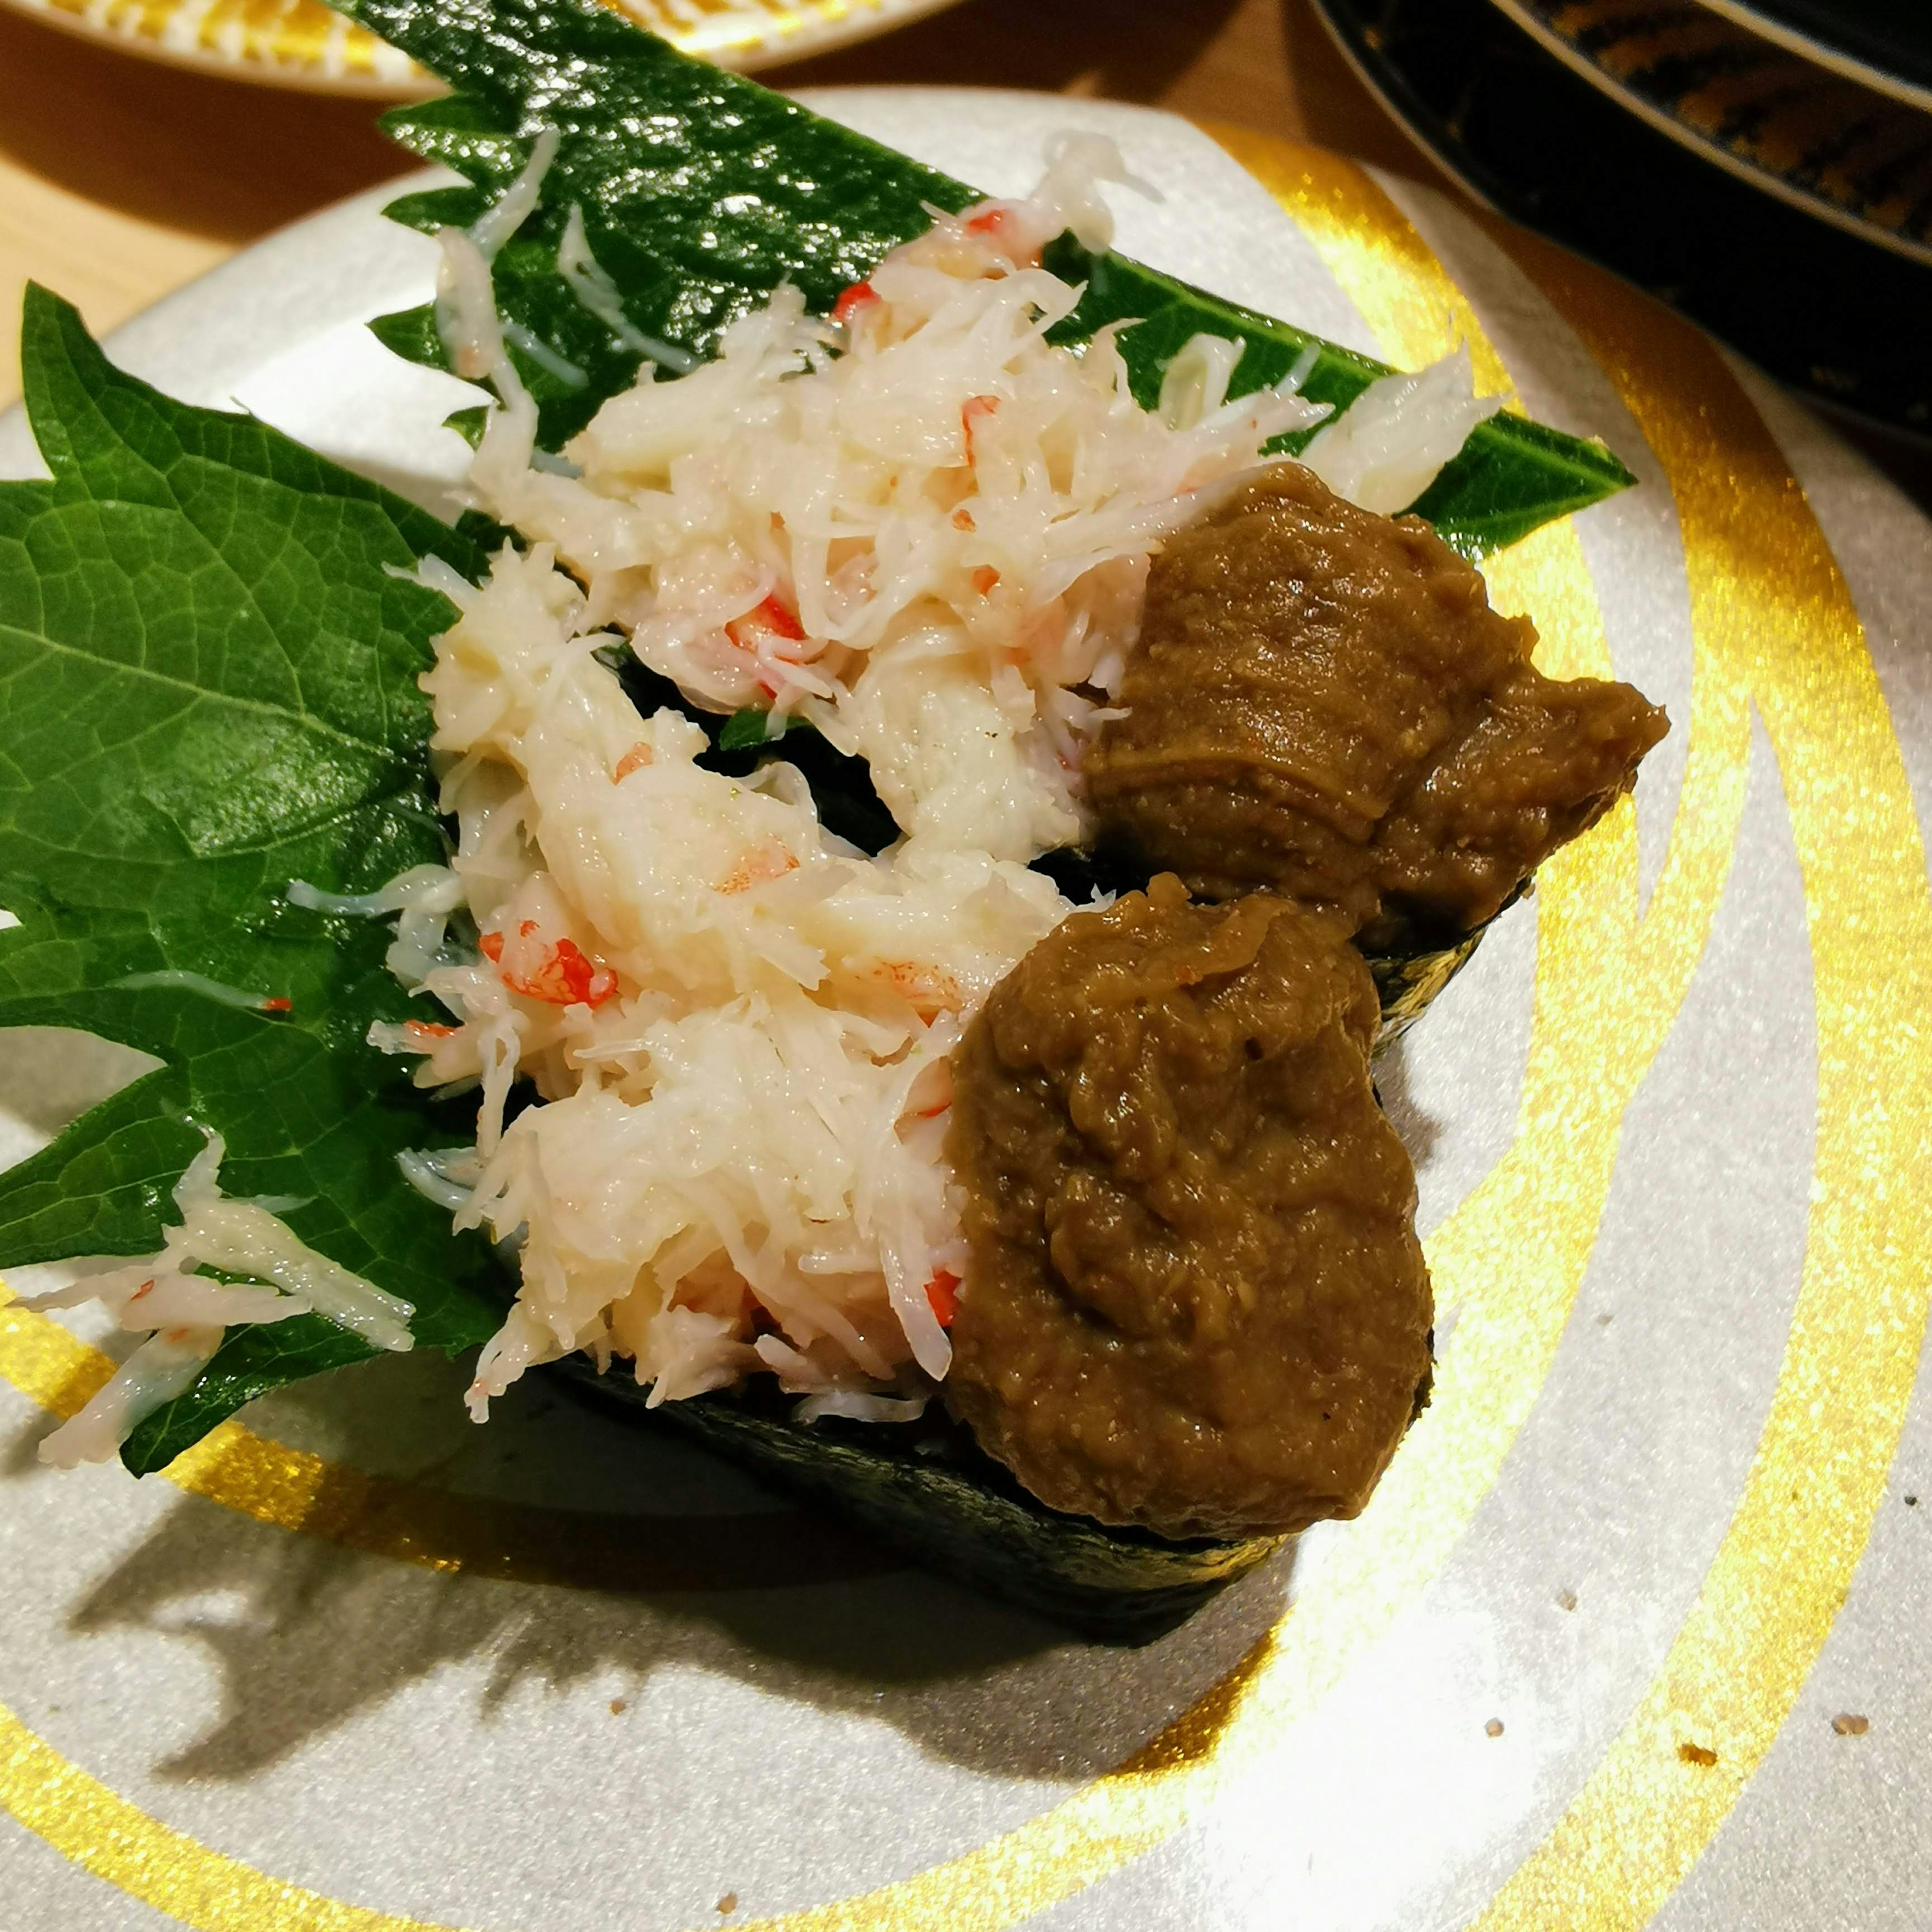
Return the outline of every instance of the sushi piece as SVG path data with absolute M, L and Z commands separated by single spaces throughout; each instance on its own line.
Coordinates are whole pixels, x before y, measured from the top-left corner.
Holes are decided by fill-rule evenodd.
M 950 1190 L 975 1166 L 958 1083 L 995 1004 L 1089 933 L 1049 858 L 1094 832 L 1083 767 L 1100 733 L 1118 722 L 1150 561 L 1268 454 L 1311 444 L 1383 374 L 1376 365 L 1110 256 L 1102 180 L 1122 174 L 1106 144 L 1059 143 L 1034 196 L 994 202 L 658 46 L 596 6 L 356 4 L 346 9 L 476 93 L 410 112 L 400 125 L 477 182 L 402 211 L 440 236 L 445 275 L 434 312 L 383 325 L 392 345 L 487 380 L 498 404 L 479 424 L 472 488 L 497 554 L 485 572 L 449 532 L 416 541 L 417 586 L 454 607 L 423 678 L 450 851 L 374 892 L 291 885 L 276 916 L 396 918 L 391 970 L 438 1005 L 327 1016 L 344 1066 L 356 1035 L 410 1063 L 424 1094 L 474 1092 L 474 1144 L 403 1149 L 393 1179 L 517 1252 L 520 1287 L 478 1361 L 474 1412 L 530 1367 L 584 1374 L 784 1483 L 836 1502 L 955 1570 L 1111 1634 L 1144 1634 L 1316 1515 L 1357 1508 L 1427 1382 L 1426 1282 L 1400 1209 L 1376 1238 L 1389 1267 L 1390 1364 L 1346 1468 L 1264 1472 L 1263 1500 L 1233 1500 L 1157 1453 L 1124 1487 L 1091 1466 L 1068 1478 L 1070 1426 L 1025 1446 L 1009 1427 L 986 1235 Z M 1329 917 L 1277 900 L 1191 907 L 1166 883 L 1130 898 L 1212 948 L 1222 929 L 1264 935 L 1199 1002 L 1264 997 L 1304 968 L 1340 991 L 1306 1030 L 1226 1066 L 1265 1143 L 1298 1104 L 1286 1066 L 1330 1068 L 1368 1168 L 1394 1145 L 1367 1085 L 1372 983 Z M 1628 481 L 1608 453 L 1495 416 L 1450 369 L 1444 413 L 1379 468 L 1343 436 L 1327 444 L 1349 490 L 1392 507 L 1414 492 L 1470 548 Z M 130 1458 L 145 1467 L 260 1388 L 356 1357 L 346 1330 L 281 1349 L 232 1332 L 194 1384 L 140 1426 Z M 743 145 L 710 146 L 724 124 L 760 130 L 797 163 L 724 280 L 686 244 L 736 218 Z M 655 160 L 687 153 L 626 237 L 599 186 L 634 180 L 619 130 L 650 104 Z M 380 1292 L 386 1258 L 357 1239 L 363 1201 L 285 1207 Z M 142 1016 L 226 979 L 192 962 L 144 971 L 126 1038 L 172 1042 Z M 1414 930 L 1390 981 L 1406 1018 L 1454 964 L 1420 964 Z M 422 1338 L 460 1343 L 474 1314 L 412 1293 Z M 320 494 L 346 486 L 281 449 L 263 463 Z M 1134 291 L 1144 325 L 1111 326 L 1106 302 Z M 292 1006 L 279 994 L 236 1013 L 263 1024 Z M 1282 1247 L 1301 1243 L 1285 1198 L 1271 1207 Z M 854 813 L 827 808 L 857 770 Z M 1191 1277 L 1209 1295 L 1212 1243 Z M 394 559 L 370 574 L 394 597 Z

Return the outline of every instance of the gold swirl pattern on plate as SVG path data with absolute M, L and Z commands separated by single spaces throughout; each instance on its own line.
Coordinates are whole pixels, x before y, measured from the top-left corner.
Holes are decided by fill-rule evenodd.
M 1924 1136 L 1932 1115 L 1932 1063 L 1919 1038 L 1932 999 L 1932 913 L 1924 848 L 1898 745 L 1850 593 L 1814 514 L 1768 430 L 1713 346 L 1697 332 L 1624 286 L 1525 235 L 1496 230 L 1612 379 L 1670 476 L 1684 531 L 1694 608 L 1727 630 L 1778 758 L 1805 891 L 1814 979 L 1818 1068 L 1816 1148 L 1803 1274 L 1779 1378 L 1742 1496 L 1701 1591 L 1658 1677 L 1572 1805 L 1478 1922 L 1482 1932 L 1526 1932 L 1553 1925 L 1600 1932 L 1647 1924 L 1709 1843 L 1778 1734 L 1832 1628 L 1868 1535 L 1914 1388 L 1932 1279 Z
M 1238 1669 L 1126 1764 L 1028 1823 L 962 1857 L 866 1894 L 759 1922 L 759 1932 L 996 1932 L 1118 1870 L 1168 1838 L 1279 1748 L 1286 1727 L 1316 1705 L 1437 1575 L 1495 1479 L 1550 1366 L 1601 1219 L 1624 1106 L 1675 1019 L 1715 914 L 1742 814 L 1751 696 L 1760 704 L 1784 770 L 1810 907 L 1821 1060 L 1817 1180 L 1803 1288 L 1764 1441 L 1739 1514 L 1662 1678 L 1560 1826 L 1498 1897 L 1495 1927 L 1641 1925 L 1689 1868 L 1775 1732 L 1841 1600 L 1909 1396 L 1929 1256 L 1904 1136 L 1928 1114 L 1925 1072 L 1874 1108 L 1870 1084 L 1902 1078 L 1895 1051 L 1932 992 L 1932 912 L 1905 778 L 1855 614 L 1809 510 L 1748 400 L 1701 338 L 1578 264 L 1552 265 L 1511 238 L 1555 306 L 1601 360 L 1666 471 L 1680 510 L 1695 640 L 1690 743 L 1678 811 L 1659 884 L 1640 908 L 1634 818 L 1627 806 L 1540 875 L 1534 1024 L 1514 1146 L 1430 1242 L 1431 1268 L 1464 1312 L 1431 1410 L 1396 1459 L 1374 1504 L 1280 1626 Z M 304 1893 L 158 1823 L 0 1713 L 0 1804 L 78 1864 L 203 1932 L 260 1932 L 292 1924 L 342 1932 L 434 1932 L 434 1928 Z M 1466 301 L 1399 209 L 1361 170 L 1318 153 L 1232 132 L 1226 142 L 1306 230 L 1393 359 L 1413 367 L 1466 336 L 1488 387 L 1505 374 Z M 1491 565 L 1498 602 L 1528 607 L 1562 670 L 1600 668 L 1604 630 L 1575 532 L 1564 524 Z M 1717 1770 L 1690 1773 L 1676 1755 L 1682 1706 L 1712 1732 Z

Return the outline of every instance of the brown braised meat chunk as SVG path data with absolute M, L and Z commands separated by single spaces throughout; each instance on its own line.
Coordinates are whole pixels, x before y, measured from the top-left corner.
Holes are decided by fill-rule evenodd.
M 1085 758 L 1086 788 L 1103 837 L 1150 867 L 1172 868 L 1198 893 L 1220 898 L 1258 886 L 1338 905 L 1370 940 L 1390 940 L 1406 928 L 1471 929 L 1492 915 L 1544 857 L 1586 829 L 1633 782 L 1638 761 L 1668 729 L 1664 713 L 1624 683 L 1547 679 L 1530 664 L 1533 626 L 1492 611 L 1479 574 L 1417 519 L 1390 520 L 1347 504 L 1301 466 L 1282 463 L 1245 488 L 1217 513 L 1172 538 L 1151 567 L 1142 637 L 1119 700 L 1129 715 L 1104 727 Z
M 970 1262 L 953 1326 L 950 1400 L 983 1444 L 1048 1505 L 1174 1537 L 1285 1533 L 1360 1510 L 1407 1424 L 1430 1369 L 1430 1285 L 1412 1220 L 1416 1190 L 1408 1156 L 1374 1099 L 1367 1062 L 1378 1010 L 1371 977 L 1336 916 L 1260 893 L 1221 906 L 1193 905 L 1171 874 L 1103 910 L 1077 913 L 1035 946 L 996 988 L 954 1054 L 955 1100 L 947 1152 L 964 1190 Z

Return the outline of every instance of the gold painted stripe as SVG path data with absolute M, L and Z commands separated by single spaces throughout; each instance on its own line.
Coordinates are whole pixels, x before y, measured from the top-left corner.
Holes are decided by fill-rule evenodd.
M 1711 1840 L 1780 1729 L 1830 1630 L 1868 1538 L 1913 1389 L 1932 1275 L 1932 1192 L 1926 1169 L 1932 1069 L 1922 1036 L 1932 1000 L 1932 901 L 1904 764 L 1850 592 L 1783 454 L 1718 353 L 1701 336 L 1631 292 L 1523 236 L 1501 237 L 1609 372 L 1671 476 L 1684 530 L 1694 596 L 1732 633 L 1779 763 L 1805 889 L 1815 986 L 1819 1087 L 1816 1167 L 1801 1288 L 1777 1385 L 1748 1480 L 1728 1532 L 1660 1674 L 1574 1804 L 1478 1921 L 1482 1932 L 1536 1932 L 1550 1926 L 1630 1932 L 1648 1922 Z M 1717 1754 L 1714 1765 L 1680 1757 L 1685 1743 Z
M 0 1802 L 16 1820 L 81 1868 L 200 1932 L 451 1932 L 349 1904 L 270 1877 L 153 1820 L 36 1736 L 11 1711 L 0 1705 Z
M 861 1579 L 904 1568 L 902 1562 L 859 1534 L 824 1519 L 786 1510 L 712 1515 L 627 1515 L 532 1506 L 450 1492 L 364 1473 L 262 1438 L 232 1420 L 220 1425 L 162 1472 L 181 1490 L 271 1526 L 299 1532 L 350 1549 L 443 1572 L 460 1571 L 517 1583 L 638 1593 L 758 1589 Z M 113 1372 L 113 1362 L 51 1319 L 20 1307 L 0 1283 L 0 1376 L 57 1418 L 75 1414 Z

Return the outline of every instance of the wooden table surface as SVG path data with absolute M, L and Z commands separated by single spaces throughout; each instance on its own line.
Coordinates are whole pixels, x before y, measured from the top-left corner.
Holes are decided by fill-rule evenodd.
M 22 285 L 34 278 L 74 300 L 98 334 L 280 226 L 419 164 L 376 133 L 374 104 L 214 79 L 130 56 L 7 13 L 0 26 L 0 407 L 18 394 L 15 324 Z M 1303 0 L 966 0 L 964 4 L 845 52 L 762 74 L 779 86 L 866 82 L 959 83 L 1048 89 L 1157 104 L 1317 141 L 1414 174 L 1432 176 L 1430 164 L 1354 79 Z
M 0 12 L 0 408 L 17 395 L 16 324 L 21 286 L 31 277 L 74 300 L 98 334 L 283 225 L 418 165 L 376 132 L 374 104 L 209 78 L 122 53 Z M 764 72 L 775 86 L 900 82 L 1029 88 L 1150 103 L 1312 141 L 1420 178 L 1451 185 L 1346 66 L 1306 0 L 963 0 L 964 3 L 842 52 Z M 1856 440 L 1931 510 L 1932 454 L 1860 434 Z

